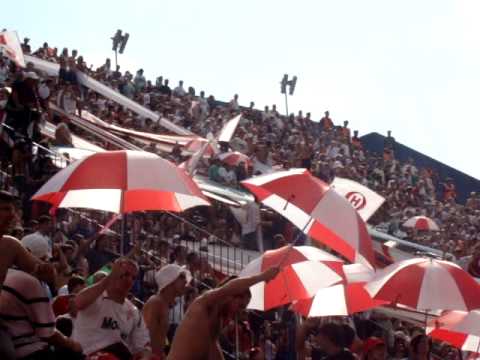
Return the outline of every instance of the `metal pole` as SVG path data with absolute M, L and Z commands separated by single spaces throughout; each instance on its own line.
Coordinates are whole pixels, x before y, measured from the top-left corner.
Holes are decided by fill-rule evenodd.
M 115 49 L 115 71 L 117 71 L 118 65 L 118 61 L 117 57 L 118 51 L 116 47 Z
M 285 93 L 285 102 L 286 110 L 286 114 L 287 118 L 289 116 L 288 103 L 288 95 L 286 90 Z

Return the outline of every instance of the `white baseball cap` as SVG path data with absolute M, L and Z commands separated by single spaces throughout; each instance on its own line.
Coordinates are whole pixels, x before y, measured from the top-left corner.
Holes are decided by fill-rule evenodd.
M 177 279 L 182 273 L 185 274 L 187 285 L 191 281 L 192 277 L 190 272 L 187 269 L 176 264 L 168 264 L 156 272 L 154 277 L 156 283 L 158 287 L 158 291 L 160 291 L 169 285 Z
M 48 241 L 44 238 L 34 233 L 25 237 L 21 241 L 23 246 L 32 253 L 32 255 L 39 259 L 45 260 L 50 259 L 52 255 L 49 246 Z

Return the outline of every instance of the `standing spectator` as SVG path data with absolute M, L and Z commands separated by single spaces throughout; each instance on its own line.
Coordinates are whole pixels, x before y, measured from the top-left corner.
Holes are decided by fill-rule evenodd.
M 184 88 L 183 85 L 183 80 L 180 80 L 178 86 L 174 88 L 173 93 L 174 96 L 181 97 L 185 96 L 187 93 Z
M 324 116 L 325 117 L 322 117 L 319 123 L 319 126 L 321 130 L 326 131 L 332 130 L 334 125 L 329 115 L 329 111 L 325 111 Z
M 135 87 L 137 92 L 140 92 L 145 88 L 146 84 L 146 80 L 144 76 L 144 72 L 143 69 L 139 69 L 137 72 L 133 82 L 134 82 Z
M 155 281 L 158 287 L 158 292 L 149 299 L 145 305 L 143 312 L 145 323 L 149 331 L 152 347 L 152 352 L 162 360 L 165 356 L 165 349 L 167 334 L 169 328 L 168 317 L 169 308 L 175 304 L 176 298 L 184 294 L 186 285 L 189 281 L 191 276 L 184 268 L 174 264 L 169 264 L 160 269 L 155 275 Z
M 395 150 L 395 138 L 391 136 L 391 130 L 388 130 L 387 132 L 387 136 L 384 141 L 384 148 L 389 149 L 393 151 Z
M 13 83 L 11 92 L 7 107 L 7 113 L 12 122 L 11 125 L 24 136 L 30 137 L 33 135 L 31 125 L 40 120 L 40 114 L 37 110 L 40 108 L 38 99 L 37 90 L 38 75 L 34 72 L 27 72 L 24 76 L 23 80 L 19 80 Z
M 121 360 L 130 360 L 133 355 L 138 356 L 145 353 L 150 342 L 147 330 L 139 311 L 127 297 L 138 274 L 138 265 L 130 259 L 120 259 L 114 263 L 111 273 L 95 284 L 84 289 L 75 296 L 75 305 L 78 311 L 74 328 L 73 338 L 81 344 L 86 354 L 91 355 L 98 352 L 106 352 L 112 354 Z
M 231 110 L 238 111 L 239 109 L 238 94 L 235 94 L 233 99 L 230 101 L 229 106 Z
M 169 86 L 169 80 L 165 78 L 164 83 L 162 86 L 160 86 L 159 92 L 163 95 L 170 97 L 172 94 L 172 92 Z
M 198 359 L 209 358 L 222 359 L 223 357 L 220 346 L 218 342 L 222 325 L 235 316 L 240 311 L 244 310 L 251 298 L 250 287 L 258 283 L 263 281 L 267 282 L 275 278 L 278 273 L 278 268 L 270 268 L 270 269 L 258 275 L 243 278 L 227 279 L 227 282 L 215 289 L 206 292 L 194 300 L 188 309 L 184 319 L 177 330 L 170 352 L 167 359 Z M 202 337 L 196 336 L 203 333 Z

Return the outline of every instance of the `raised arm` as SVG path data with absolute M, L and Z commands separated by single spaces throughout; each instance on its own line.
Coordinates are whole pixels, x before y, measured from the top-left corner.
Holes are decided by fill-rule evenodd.
M 84 289 L 79 293 L 75 297 L 75 304 L 76 308 L 80 311 L 86 309 L 96 301 L 103 293 L 108 287 L 110 283 L 117 281 L 122 275 L 124 270 L 122 269 L 123 261 L 120 259 L 113 264 L 111 273 L 97 283 L 90 286 Z
M 248 277 L 237 278 L 230 281 L 222 287 L 211 290 L 204 294 L 204 299 L 209 303 L 215 303 L 221 299 L 225 297 L 238 295 L 243 293 L 248 290 L 252 286 L 263 281 L 267 282 L 271 280 L 276 277 L 279 271 L 279 267 L 273 267 L 257 275 L 252 276 Z

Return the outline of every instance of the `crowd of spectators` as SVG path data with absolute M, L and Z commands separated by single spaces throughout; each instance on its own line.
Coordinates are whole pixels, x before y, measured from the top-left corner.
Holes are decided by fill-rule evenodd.
M 72 146 L 72 132 L 106 149 L 111 145 L 69 123 L 67 118 L 55 115 L 48 106 L 52 102 L 69 114 L 87 111 L 109 123 L 131 129 L 160 134 L 167 133 L 159 125 L 82 86 L 76 74 L 81 71 L 176 124 L 204 137 L 218 133 L 226 121 L 239 114 L 243 114 L 241 122 L 229 144 L 218 144 L 222 150 L 231 149 L 249 156 L 250 162 L 231 167 L 214 156 L 200 160 L 197 171 L 225 186 L 239 188 L 239 181 L 270 168 L 305 167 L 326 183 L 338 176 L 358 181 L 385 197 L 386 202 L 369 222 L 393 235 L 450 253 L 474 276 L 480 276 L 480 251 L 476 245 L 480 228 L 480 197 L 473 192 L 465 204 L 456 203 L 455 186 L 451 179 L 441 179 L 430 169 L 418 168 L 412 160 L 401 164 L 395 157 L 395 139 L 388 132 L 382 157 L 365 151 L 357 130 L 351 133 L 348 120 L 337 126 L 327 110 L 319 121 L 312 121 L 310 113 L 284 116 L 272 105 L 258 111 L 252 101 L 248 107 L 240 106 L 238 94 L 225 104 L 180 82 L 172 88 L 168 79 L 158 76 L 154 84 L 147 80 L 142 69 L 133 74 L 114 69 L 109 59 L 99 68 L 90 67 L 76 50 L 51 48 L 46 42 L 38 51 L 31 51 L 27 40 L 22 45 L 23 52 L 60 64 L 59 76 L 49 77 L 35 70 L 32 63 L 22 70 L 0 55 L 0 121 L 6 125 L 2 130 L 0 187 L 10 192 L 0 193 L 0 235 L 5 235 L 0 242 L 0 275 L 6 275 L 0 295 L 0 318 L 5 325 L 0 331 L 11 338 L 15 358 L 42 359 L 48 356 L 47 346 L 54 347 L 57 356 L 75 356 L 83 351 L 89 355 L 107 352 L 122 360 L 133 354 L 149 356 L 144 350 L 148 348 L 161 357 L 172 343 L 176 329 L 192 303 L 218 284 L 225 275 L 208 261 L 208 243 L 221 240 L 229 245 L 259 250 L 278 247 L 293 241 L 298 230 L 281 217 L 255 204 L 246 206 L 246 219 L 217 201 L 211 208 L 194 209 L 184 214 L 185 222 L 165 213 L 136 214 L 127 218 L 123 238 L 130 246 L 129 254 L 119 259 L 120 239 L 113 231 L 101 232 L 99 225 L 108 222 L 108 215 L 100 212 L 82 213 L 60 210 L 51 218 L 46 205 L 28 201 L 36 190 L 58 170 L 48 151 L 54 146 Z M 224 322 L 219 338 L 226 357 L 233 356 L 239 347 L 242 358 L 263 359 L 321 358 L 416 359 L 430 358 L 432 347 L 440 356 L 455 359 L 462 355 L 446 345 L 432 344 L 417 327 L 375 313 L 348 318 L 309 320 L 297 326 L 296 317 L 286 308 L 266 313 L 252 312 Z M 440 225 L 441 232 L 418 232 L 400 226 L 405 220 L 414 215 L 428 215 Z M 161 153 L 154 143 L 147 144 L 131 138 L 131 142 L 180 164 L 189 156 L 176 145 L 169 154 Z M 55 137 L 51 140 L 42 135 L 41 129 L 47 119 L 56 125 Z M 196 249 L 186 246 L 187 241 L 199 243 Z M 121 234 L 122 229 L 115 225 L 111 228 Z

